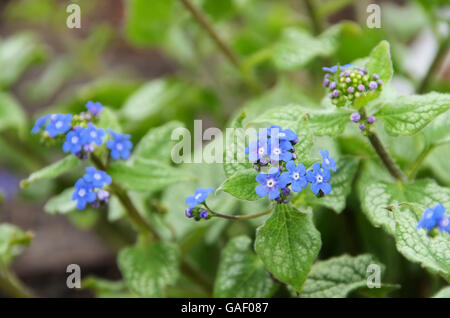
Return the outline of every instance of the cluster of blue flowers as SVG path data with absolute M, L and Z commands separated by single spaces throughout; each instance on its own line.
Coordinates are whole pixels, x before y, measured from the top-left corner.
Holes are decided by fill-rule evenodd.
M 185 212 L 186 217 L 190 218 L 194 218 L 197 220 L 204 219 L 208 219 L 210 216 L 206 208 L 199 205 L 205 202 L 206 198 L 214 191 L 212 188 L 198 188 L 193 195 L 186 198 L 185 203 L 189 205 Z
M 255 190 L 257 194 L 262 197 L 268 195 L 269 199 L 277 201 L 279 203 L 289 203 L 288 195 L 292 192 L 300 192 L 310 184 L 311 191 L 317 195 L 327 195 L 333 190 L 329 183 L 331 178 L 330 170 L 336 171 L 335 161 L 329 154 L 327 150 L 321 150 L 322 160 L 322 165 L 318 162 L 312 163 L 312 169 L 307 171 L 303 163 L 296 164 L 292 159 L 285 164 L 281 163 L 279 167 L 271 167 L 267 173 L 261 172 L 257 175 L 256 179 L 259 184 Z
M 375 116 L 369 116 L 365 122 L 362 122 L 361 118 L 361 114 L 359 112 L 355 112 L 350 115 L 350 120 L 355 123 L 360 123 L 359 125 L 359 129 L 364 132 L 366 129 L 370 131 L 372 126 L 375 122 L 376 119 Z
M 94 123 L 104 108 L 100 103 L 88 101 L 86 105 L 88 112 L 84 112 L 79 115 L 72 116 L 71 114 L 53 114 L 43 116 L 37 119 L 34 126 L 31 131 L 32 134 L 37 134 L 45 126 L 45 136 L 52 138 L 60 138 L 65 135 L 63 141 L 62 150 L 67 153 L 71 153 L 82 159 L 87 159 L 89 153 L 93 152 L 95 145 L 100 146 L 104 144 L 105 131 L 101 128 L 97 128 Z M 130 140 L 130 135 L 121 134 L 108 129 L 109 134 L 112 139 L 107 141 L 106 145 L 110 152 L 112 158 L 116 160 L 121 159 L 128 159 L 132 148 L 132 144 Z
M 323 85 L 329 89 L 329 97 L 332 101 L 332 103 L 338 106 L 344 106 L 348 101 L 352 101 L 362 96 L 374 91 L 383 89 L 383 83 L 378 74 L 374 73 L 370 75 L 368 74 L 368 70 L 364 67 L 353 66 L 352 64 L 345 64 L 347 65 L 340 66 L 336 65 L 331 67 L 324 67 L 323 69 L 326 73 L 324 76 Z
M 450 233 L 450 216 L 445 215 L 446 209 L 442 204 L 438 203 L 432 208 L 427 208 L 424 212 L 422 217 L 418 223 L 417 228 L 423 228 L 427 230 L 432 230 L 437 227 L 440 232 L 445 232 Z
M 98 207 L 102 204 L 108 202 L 109 195 L 108 191 L 104 189 L 105 185 L 109 185 L 112 181 L 110 176 L 104 171 L 98 170 L 93 167 L 86 167 L 86 174 L 75 183 L 75 189 L 72 196 L 72 200 L 76 201 L 76 205 L 77 209 L 81 210 L 85 209 L 88 202 L 94 207 Z

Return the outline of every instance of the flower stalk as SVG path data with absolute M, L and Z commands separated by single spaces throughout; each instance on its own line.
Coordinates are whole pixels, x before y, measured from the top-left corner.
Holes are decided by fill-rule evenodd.
M 217 217 L 234 220 L 246 220 L 260 217 L 269 214 L 273 211 L 273 205 L 268 209 L 267 210 L 260 213 L 253 214 L 247 215 L 227 215 L 219 213 L 214 211 L 210 208 L 208 206 L 206 203 L 202 203 L 208 211 L 209 212 L 213 215 Z

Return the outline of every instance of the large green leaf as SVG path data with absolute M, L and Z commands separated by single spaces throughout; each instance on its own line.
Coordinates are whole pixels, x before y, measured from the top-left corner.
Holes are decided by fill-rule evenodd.
M 148 245 L 129 247 L 121 250 L 118 256 L 118 264 L 128 288 L 135 293 L 143 297 L 163 297 L 166 286 L 174 285 L 178 281 L 179 271 L 180 253 L 178 248 L 175 244 L 168 242 L 156 242 Z
M 184 170 L 175 168 L 168 165 L 157 160 L 149 159 L 139 159 L 134 161 L 132 165 L 122 162 L 118 162 L 111 165 L 108 170 L 108 174 L 112 177 L 113 180 L 122 184 L 129 190 L 142 192 L 146 192 L 160 190 L 171 184 L 192 180 L 196 179 Z
M 450 188 L 441 187 L 431 180 L 422 180 L 408 184 L 392 184 L 385 182 L 373 182 L 366 186 L 361 198 L 363 211 L 367 216 L 370 222 L 375 226 L 384 228 L 389 233 L 394 234 L 396 221 L 393 212 L 385 207 L 402 202 L 408 202 L 417 203 L 425 207 L 430 207 L 439 202 L 450 209 Z
M 450 298 L 450 286 L 448 286 L 442 289 L 432 297 L 435 298 Z
M 408 260 L 419 263 L 424 267 L 440 274 L 450 282 L 450 236 L 446 233 L 441 233 L 431 238 L 424 229 L 417 229 L 417 225 L 419 217 L 416 212 L 420 209 L 409 208 L 395 209 L 394 214 L 396 223 L 395 236 L 397 248 Z
M 26 179 L 21 181 L 21 187 L 24 188 L 37 181 L 44 179 L 52 179 L 57 177 L 75 167 L 79 164 L 79 160 L 75 155 L 70 155 L 44 168 L 33 173 Z
M 387 132 L 392 135 L 412 135 L 418 132 L 428 125 L 432 120 L 440 114 L 450 109 L 450 94 L 444 94 L 433 92 L 423 95 L 402 96 L 391 100 L 385 101 L 385 105 L 377 115 L 378 118 L 383 118 Z
M 275 291 L 277 287 L 266 270 L 261 260 L 250 250 L 251 242 L 250 238 L 244 236 L 240 236 L 234 238 L 230 241 L 222 252 L 217 275 L 214 287 L 214 297 L 227 298 L 257 298 L 270 297 Z
M 53 197 L 48 200 L 44 207 L 44 211 L 50 214 L 66 214 L 76 209 L 76 202 L 72 200 L 72 195 L 74 191 L 74 188 L 67 188 L 59 194 Z
M 172 0 L 154 0 L 150 1 L 146 0 L 130 0 L 126 2 L 127 7 L 126 14 L 125 32 L 128 38 L 133 44 L 144 45 L 159 43 L 163 40 L 169 26 L 171 20 L 174 1 Z
M 122 298 L 133 297 L 133 294 L 129 291 L 127 287 L 123 281 L 112 281 L 92 276 L 88 276 L 87 278 L 83 279 L 82 284 L 82 289 L 86 289 L 90 290 L 94 292 L 96 297 L 105 298 Z
M 218 189 L 220 189 L 240 199 L 252 201 L 257 200 L 262 198 L 256 194 L 255 188 L 259 184 L 256 180 L 257 172 L 253 169 L 239 171 L 225 181 L 223 185 Z
M 336 165 L 337 169 L 336 173 L 331 171 L 331 179 L 330 184 L 332 187 L 331 193 L 319 198 L 312 193 L 309 188 L 304 189 L 294 200 L 293 203 L 298 206 L 313 205 L 321 205 L 333 210 L 338 213 L 342 212 L 344 210 L 347 196 L 351 191 L 352 182 L 356 173 L 359 161 L 357 158 L 349 157 L 340 157 Z
M 10 128 L 14 128 L 22 132 L 25 127 L 26 121 L 24 112 L 18 101 L 12 96 L 8 93 L 0 92 L 0 131 L 5 130 Z
M 130 159 L 133 160 L 136 158 L 150 159 L 154 159 L 166 162 L 170 161 L 172 148 L 175 144 L 175 142 L 171 140 L 171 135 L 173 131 L 177 128 L 185 126 L 180 122 L 172 121 L 162 126 L 155 128 L 150 129 L 141 139 L 135 148 L 132 155 Z
M 369 292 L 368 285 L 368 267 L 373 264 L 379 266 L 381 279 L 385 270 L 385 266 L 377 261 L 372 255 L 365 254 L 354 257 L 348 255 L 344 255 L 315 263 L 312 268 L 303 287 L 300 297 L 327 298 L 342 298 L 347 297 L 350 293 L 366 287 Z
M 14 225 L 5 223 L 0 224 L 0 266 L 3 265 L 8 266 L 15 256 L 17 256 L 22 251 L 23 247 L 29 245 L 32 237 L 30 233 L 26 233 Z
M 255 250 L 267 268 L 277 279 L 290 285 L 298 292 L 300 292 L 313 263 L 319 252 L 321 245 L 320 233 L 315 228 L 310 214 L 301 211 L 291 205 L 283 204 L 278 204 L 273 214 L 266 220 L 265 224 L 258 228 L 256 235 L 255 246 Z
M 38 39 L 32 33 L 20 33 L 6 39 L 2 42 L 0 42 L 0 69 L 2 70 L 0 73 L 0 88 L 7 88 L 16 82 L 29 66 L 44 59 L 46 52 L 43 46 L 39 45 Z

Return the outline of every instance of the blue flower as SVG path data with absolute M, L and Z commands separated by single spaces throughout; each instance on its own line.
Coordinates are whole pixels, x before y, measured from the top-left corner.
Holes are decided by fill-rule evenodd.
M 256 141 L 251 142 L 248 148 L 244 149 L 246 154 L 247 152 L 249 161 L 254 162 L 255 162 L 259 160 L 265 156 L 269 154 L 270 150 L 269 140 L 266 138 L 262 137 Z
M 294 192 L 301 192 L 307 186 L 308 182 L 306 178 L 306 171 L 305 166 L 301 163 L 296 165 L 294 161 L 289 161 L 286 165 L 287 172 L 282 172 L 279 179 L 280 187 L 283 188 L 290 184 L 291 184 L 291 187 Z
M 38 118 L 35 123 L 31 131 L 31 134 L 35 134 L 38 133 L 47 122 L 50 119 L 51 115 L 49 114 Z
M 64 152 L 71 152 L 72 154 L 76 154 L 80 152 L 82 148 L 82 147 L 86 142 L 86 136 L 83 132 L 83 129 L 79 128 L 77 130 L 73 130 L 66 134 L 66 140 L 63 145 L 62 148 Z
M 424 228 L 428 230 L 431 230 L 437 226 L 444 216 L 445 212 L 445 208 L 442 204 L 438 203 L 432 208 L 427 208 L 424 212 L 422 217 L 419 221 L 417 227 L 418 228 Z
M 85 208 L 87 203 L 91 203 L 95 201 L 96 199 L 96 195 L 91 185 L 86 183 L 83 179 L 79 179 L 76 183 L 75 185 L 75 189 L 72 196 L 72 201 L 76 201 L 76 205 L 77 209 L 81 210 Z
M 110 150 L 111 154 L 111 157 L 116 160 L 121 159 L 119 158 L 128 159 L 130 156 L 130 149 L 131 151 L 133 145 L 132 144 L 130 140 L 129 140 L 131 136 L 127 134 L 123 134 L 117 133 L 109 129 L 110 134 L 113 136 L 113 139 L 107 141 L 107 146 Z
M 208 219 L 209 215 L 207 210 L 202 210 L 204 211 L 201 211 L 199 215 L 200 215 L 200 217 L 204 219 Z
M 293 149 L 292 144 L 288 141 L 279 141 L 275 140 L 276 142 L 274 143 L 274 139 L 272 139 L 270 153 L 270 159 L 276 161 L 283 161 L 287 162 L 291 160 L 293 156 L 293 153 L 289 151 Z
M 297 134 L 293 131 L 289 129 L 283 129 L 279 126 L 273 124 L 270 128 L 269 133 L 272 138 L 275 138 L 282 141 L 293 141 L 297 139 L 298 138 Z
M 90 144 L 93 143 L 100 145 L 103 143 L 103 138 L 105 134 L 104 129 L 98 129 L 94 124 L 90 123 L 89 123 L 87 128 L 83 128 L 83 132 L 86 136 L 86 143 Z
M 97 102 L 88 101 L 85 106 L 92 115 L 98 115 L 103 109 L 103 107 L 101 103 Z
M 65 133 L 70 130 L 71 126 L 72 118 L 73 118 L 71 114 L 57 114 L 55 115 L 51 115 L 50 119 L 50 123 L 47 124 L 46 129 L 46 130 L 51 138 L 55 137 L 61 133 Z
M 260 183 L 255 189 L 258 196 L 263 197 L 268 194 L 271 201 L 279 197 L 280 195 L 279 175 L 280 173 L 278 168 L 272 167 L 267 174 L 260 172 L 256 177 L 256 181 Z
M 185 199 L 185 203 L 189 205 L 189 209 L 193 209 L 194 208 L 199 204 L 205 201 L 209 194 L 215 191 L 211 188 L 197 188 L 193 196 L 190 196 Z
M 445 216 L 439 221 L 438 226 L 438 230 L 441 232 L 445 232 L 450 233 L 450 216 Z
M 329 170 L 326 170 L 322 169 L 319 163 L 315 162 L 312 166 L 312 170 L 307 171 L 307 181 L 311 183 L 311 189 L 313 193 L 317 195 L 318 194 L 320 190 L 325 194 L 329 194 L 331 192 L 332 188 L 330 184 L 329 185 L 330 178 L 330 174 Z
M 333 65 L 335 66 L 328 67 L 324 67 L 322 68 L 324 72 L 325 71 L 331 73 L 336 73 L 338 69 L 338 65 Z M 347 64 L 339 67 L 341 68 L 339 69 L 343 70 L 353 66 L 353 64 Z
M 329 157 L 329 152 L 326 150 L 321 150 L 320 152 L 322 156 L 323 160 L 322 161 L 322 165 L 323 169 L 327 169 L 332 170 L 335 172 L 336 172 L 335 161 L 332 157 Z
M 111 178 L 105 171 L 97 170 L 93 167 L 88 167 L 85 169 L 86 173 L 83 177 L 83 180 L 90 185 L 95 188 L 99 188 L 100 189 L 104 187 L 104 185 L 108 185 L 111 184 Z

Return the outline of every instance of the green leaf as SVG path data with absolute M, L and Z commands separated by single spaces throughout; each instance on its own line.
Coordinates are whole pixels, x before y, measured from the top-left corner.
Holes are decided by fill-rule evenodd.
M 415 212 L 420 210 L 420 208 L 415 209 L 415 211 L 408 207 L 403 209 L 395 210 L 394 215 L 396 223 L 395 234 L 396 244 L 397 248 L 408 260 L 419 263 L 423 266 L 435 272 L 437 272 L 450 282 L 450 236 L 445 233 L 438 234 L 434 237 L 430 237 L 425 229 L 417 229 L 418 217 Z
M 432 297 L 435 298 L 450 298 L 450 286 L 448 286 L 442 289 Z
M 127 37 L 133 44 L 142 45 L 156 44 L 162 42 L 168 29 L 171 20 L 174 1 L 172 0 L 154 0 L 150 1 L 146 0 L 130 0 L 126 2 L 126 16 L 125 33 Z
M 43 60 L 46 54 L 45 50 L 39 43 L 36 37 L 31 33 L 21 33 L 10 37 L 0 43 L 0 69 L 2 70 L 0 73 L 0 88 L 7 88 L 14 84 L 21 76 L 29 66 Z
M 251 239 L 245 236 L 240 236 L 234 238 L 230 241 L 222 252 L 218 269 L 216 280 L 214 286 L 214 297 L 223 298 L 260 298 L 271 297 L 275 291 L 277 287 L 266 270 L 262 262 L 251 250 Z
M 377 261 L 372 255 L 365 254 L 354 257 L 348 255 L 344 255 L 315 263 L 312 268 L 303 287 L 300 297 L 311 298 L 342 298 L 347 297 L 350 293 L 363 288 L 368 288 L 368 269 L 371 264 L 379 266 L 380 270 L 380 279 L 383 275 L 385 270 L 385 266 Z
M 450 210 L 450 188 L 441 187 L 431 180 L 422 180 L 407 184 L 392 184 L 385 182 L 373 182 L 366 186 L 361 198 L 363 211 L 374 226 L 384 228 L 389 234 L 395 234 L 395 222 L 394 213 L 385 208 L 401 202 L 408 202 L 417 203 L 425 207 L 430 207 L 440 202 Z
M 332 187 L 331 193 L 320 198 L 314 195 L 312 191 L 308 188 L 304 189 L 292 202 L 297 206 L 317 205 L 324 206 L 335 211 L 335 212 L 340 213 L 344 210 L 346 202 L 346 198 L 351 191 L 352 183 L 358 167 L 359 161 L 357 158 L 349 157 L 340 157 L 336 164 L 337 172 L 331 172 L 331 179 L 330 184 Z
M 92 276 L 88 276 L 87 278 L 82 281 L 82 289 L 87 289 L 93 291 L 97 297 L 104 298 L 120 298 L 131 297 L 133 296 L 128 290 L 124 282 L 122 281 L 112 281 Z
M 7 93 L 0 92 L 0 131 L 12 128 L 14 128 L 21 132 L 24 130 L 26 123 L 25 114 L 22 108 L 17 100 L 11 95 Z
M 423 95 L 402 96 L 395 99 L 386 101 L 385 105 L 377 115 L 377 117 L 382 118 L 385 124 L 385 128 L 388 133 L 392 135 L 412 135 L 418 132 L 428 125 L 433 119 L 450 108 L 450 94 L 444 94 L 433 92 Z
M 145 192 L 161 190 L 171 184 L 196 179 L 184 170 L 175 168 L 156 160 L 146 159 L 139 159 L 134 161 L 132 165 L 128 163 L 118 162 L 111 165 L 108 170 L 108 174 L 112 177 L 112 179 L 122 184 L 128 189 L 134 191 Z
M 250 170 L 239 171 L 225 181 L 223 185 L 219 189 L 224 191 L 240 199 L 252 201 L 257 200 L 262 198 L 256 194 L 255 188 L 259 184 L 256 180 L 257 172 L 253 169 L 248 169 Z
M 151 159 L 159 160 L 164 162 L 168 162 L 171 157 L 171 151 L 176 142 L 171 140 L 171 135 L 173 131 L 177 128 L 185 126 L 180 122 L 176 121 L 172 121 L 162 126 L 155 128 L 150 129 L 141 139 L 135 148 L 132 155 L 130 159 L 133 160 L 136 158 Z
M 0 225 L 0 265 L 9 265 L 15 256 L 20 254 L 24 246 L 28 246 L 31 242 L 32 234 L 24 232 L 16 226 L 11 224 L 4 223 Z
M 53 197 L 48 200 L 44 207 L 44 211 L 50 214 L 66 214 L 76 209 L 76 202 L 72 200 L 72 195 L 74 191 L 74 188 L 67 188 L 59 194 Z
M 178 246 L 169 242 L 157 242 L 149 245 L 131 247 L 121 250 L 118 256 L 118 264 L 128 288 L 139 296 L 156 298 L 164 296 L 164 291 L 167 286 L 173 285 L 177 282 L 179 274 L 180 252 Z
M 352 111 L 343 109 L 336 109 L 336 110 L 325 112 L 311 112 L 309 118 L 309 126 L 312 131 L 314 135 L 321 136 L 335 136 L 340 134 L 344 131 L 345 127 L 349 122 L 349 118 Z
M 319 252 L 321 245 L 320 233 L 315 228 L 310 214 L 302 212 L 290 205 L 284 204 L 277 204 L 275 211 L 257 231 L 255 243 L 255 250 L 267 268 L 277 279 L 290 285 L 298 292 L 300 292 L 313 263 Z
M 52 179 L 57 177 L 75 167 L 79 164 L 79 160 L 75 155 L 70 155 L 44 168 L 33 173 L 26 179 L 21 181 L 21 187 L 24 188 L 37 181 L 45 179 Z
M 122 132 L 122 128 L 119 122 L 119 120 L 116 112 L 110 109 L 105 107 L 102 111 L 100 117 L 100 119 L 97 125 L 98 128 L 102 128 L 106 130 L 111 129 L 116 132 Z

